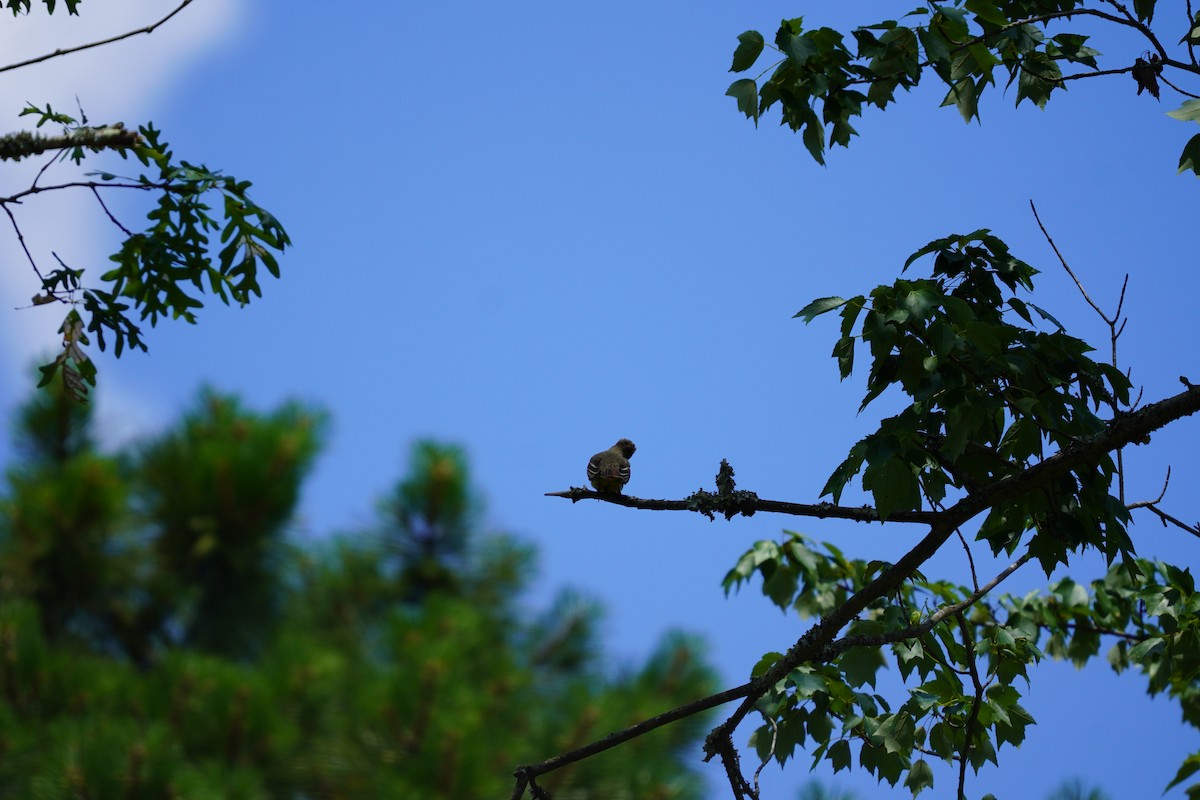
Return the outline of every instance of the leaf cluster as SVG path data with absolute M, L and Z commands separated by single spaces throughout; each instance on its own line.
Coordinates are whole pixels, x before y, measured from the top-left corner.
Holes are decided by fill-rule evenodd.
M 861 411 L 893 385 L 912 401 L 899 414 L 882 420 L 878 430 L 857 442 L 826 483 L 822 493 L 838 502 L 853 477 L 861 472 L 861 487 L 872 494 L 880 517 L 928 504 L 937 509 L 952 491 L 978 495 L 1000 480 L 1021 474 L 1050 455 L 1073 446 L 1106 429 L 1098 410 L 1128 406 L 1130 383 L 1114 366 L 1090 359 L 1091 346 L 1065 332 L 1050 313 L 1018 296 L 1019 291 L 1031 291 L 1037 270 L 1011 254 L 1004 242 L 986 230 L 936 239 L 907 258 L 905 270 L 926 256 L 933 256 L 930 278 L 900 280 L 877 288 L 868 296 L 817 299 L 795 315 L 808 321 L 836 309 L 841 319 L 841 335 L 832 350 L 843 379 L 852 373 L 860 344 L 871 357 Z M 1014 552 L 1026 531 L 1034 531 L 1029 547 L 1048 572 L 1074 549 L 1098 547 L 1110 560 L 1133 549 L 1125 530 L 1129 512 L 1108 490 L 1116 469 L 1112 458 L 1107 455 L 1059 477 L 1044 488 L 994 504 L 978 535 L 996 552 Z M 1036 328 L 1035 319 L 1053 326 L 1049 331 Z
M 892 596 L 875 601 L 825 653 L 823 659 L 794 668 L 755 706 L 765 719 L 750 740 L 763 760 L 788 761 L 799 747 L 811 752 L 813 767 L 826 760 L 838 771 L 858 766 L 893 785 L 902 782 L 914 795 L 934 784 L 929 759 L 978 768 L 997 759 L 997 750 L 1004 745 L 1020 746 L 1034 720 L 1022 704 L 1019 682 L 1029 682 L 1028 668 L 1045 658 L 1066 659 L 1081 667 L 1100 654 L 1103 642 L 1109 642 L 1106 660 L 1117 673 L 1136 666 L 1147 679 L 1150 694 L 1167 693 L 1180 703 L 1186 723 L 1200 728 L 1200 634 L 1196 615 L 1200 603 L 1190 571 L 1138 558 L 1130 569 L 1117 564 L 1087 588 L 1066 577 L 1051 584 L 1045 592 L 972 602 L 979 592 L 917 574 Z M 781 609 L 810 618 L 823 616 L 870 583 L 889 564 L 848 559 L 837 547 L 789 532 L 781 542 L 757 541 L 725 578 L 727 592 L 760 577 L 762 593 Z M 881 669 L 896 668 L 908 697 L 898 705 L 876 690 Z M 1199 752 L 1186 761 L 1168 789 L 1200 770 Z M 751 674 L 763 675 L 783 654 L 766 653 Z
M 32 0 L 5 0 L 4 7 L 12 11 L 13 17 L 18 16 L 23 13 L 27 14 L 31 12 Z M 64 0 L 64 4 L 69 14 L 74 15 L 78 14 L 77 8 L 81 0 Z M 57 6 L 57 0 L 42 0 L 46 7 L 47 12 L 53 14 Z
M 22 196 L 52 189 L 85 188 L 94 194 L 104 214 L 124 235 L 123 243 L 109 259 L 115 265 L 100 274 L 98 283 L 88 283 L 89 270 L 65 265 L 39 272 L 42 289 L 33 302 L 38 305 L 58 300 L 73 306 L 64 325 L 74 330 L 80 316 L 102 352 L 111 343 L 118 358 L 126 348 L 147 349 L 141 325 L 147 321 L 152 328 L 164 317 L 195 323 L 205 295 L 214 296 L 225 304 L 245 305 L 261 295 L 260 268 L 279 278 L 278 257 L 292 242 L 279 221 L 250 197 L 251 183 L 176 157 L 159 131 L 150 124 L 140 127 L 131 147 L 116 149 L 123 159 L 131 153 L 147 171 L 128 178 L 106 171 L 88 172 L 90 180 L 47 187 L 36 186 L 0 203 L 16 202 Z M 95 382 L 95 370 L 82 347 L 90 343 L 89 337 L 75 333 L 56 359 L 42 368 L 44 386 L 62 369 L 73 394 L 80 400 Z M 37 117 L 37 126 L 55 122 L 75 144 L 58 156 L 80 163 L 87 155 L 109 148 L 90 139 L 86 119 L 30 104 L 21 114 Z M 116 189 L 150 193 L 158 197 L 146 215 L 145 229 L 135 232 L 121 223 L 104 202 L 103 194 Z M 121 125 L 103 127 L 121 131 Z
M 966 122 L 979 118 L 980 101 L 989 87 L 1013 88 L 1017 106 L 1026 99 L 1040 108 L 1070 80 L 1130 71 L 1140 92 L 1147 87 L 1158 98 L 1157 78 L 1165 68 L 1200 76 L 1200 68 L 1191 49 L 1195 41 L 1189 32 L 1179 43 L 1189 49 L 1176 60 L 1151 29 L 1156 0 L 1136 0 L 1132 12 L 1119 3 L 1093 4 L 1083 0 L 958 0 L 919 6 L 899 20 L 890 19 L 853 29 L 851 39 L 828 27 L 805 29 L 803 18 L 783 19 L 770 47 L 761 33 L 751 29 L 739 35 L 730 72 L 748 72 L 768 47 L 778 57 L 755 78 L 738 78 L 726 92 L 755 124 L 771 109 L 778 106 L 782 124 L 801 134 L 806 148 L 817 163 L 823 163 L 827 143 L 846 146 L 856 133 L 851 120 L 862 115 L 864 105 L 883 109 L 895 101 L 897 90 L 910 91 L 930 72 L 948 89 L 941 105 L 956 107 Z M 1050 27 L 1057 24 L 1079 25 L 1081 20 L 1098 20 L 1111 27 L 1127 27 L 1142 35 L 1149 47 L 1149 58 L 1129 58 L 1121 68 L 1101 70 L 1097 59 L 1102 53 L 1088 44 L 1092 36 L 1076 29 L 1051 34 Z M 1200 144 L 1200 134 L 1187 143 L 1179 170 L 1200 168 L 1195 156 Z M 1200 14 L 1188 26 L 1195 31 Z

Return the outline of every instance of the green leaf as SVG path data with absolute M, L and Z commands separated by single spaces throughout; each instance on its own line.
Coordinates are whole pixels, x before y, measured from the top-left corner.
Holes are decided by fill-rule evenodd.
M 894 511 L 912 510 L 918 507 L 920 503 L 919 485 L 911 465 L 897 458 L 890 458 L 874 473 L 870 488 L 874 497 L 877 511 L 884 520 Z
M 825 297 L 814 300 L 807 305 L 795 314 L 792 318 L 803 317 L 805 322 L 809 323 L 816 317 L 827 312 L 843 306 L 847 301 L 843 298 L 839 297 Z
M 881 722 L 872 730 L 867 728 L 869 738 L 872 744 L 883 747 L 889 754 L 902 754 L 911 751 L 913 742 L 914 726 L 912 718 L 905 712 L 884 716 Z
M 1002 26 L 1007 25 L 1010 21 L 1007 15 L 1002 12 L 996 5 L 986 0 L 967 0 L 964 7 L 975 14 L 978 18 L 996 25 Z
M 1180 39 L 1179 44 L 1187 43 L 1194 44 L 1200 44 L 1200 12 L 1197 12 L 1194 16 L 1188 33 Z
M 846 484 L 861 469 L 866 452 L 866 440 L 860 440 L 851 450 L 847 457 L 834 471 L 830 476 L 822 490 L 820 496 L 831 496 L 834 503 L 838 503 Z
M 905 780 L 904 785 L 911 790 L 914 797 L 926 788 L 932 788 L 934 784 L 934 778 L 932 770 L 928 763 L 923 759 L 919 759 L 910 768 L 908 775 Z
M 1083 64 L 1094 69 L 1098 68 L 1095 57 L 1101 55 L 1099 51 L 1085 45 L 1088 37 L 1084 35 L 1064 33 L 1056 35 L 1051 38 L 1051 43 L 1047 45 L 1047 50 L 1051 55 L 1060 54 L 1070 62 Z
M 969 76 L 961 78 L 954 82 L 942 103 L 943 107 L 951 105 L 956 105 L 965 122 L 969 122 L 978 117 L 978 92 L 974 82 Z
M 920 41 L 925 50 L 926 57 L 932 62 L 940 62 L 948 60 L 951 54 L 951 45 L 938 29 L 921 27 L 916 30 Z
M 1065 330 L 1064 326 L 1050 313 L 1036 304 L 1030 303 L 1029 302 L 1028 307 L 1032 308 L 1037 314 L 1045 320 L 1055 325 L 1058 330 L 1061 331 Z
M 786 32 L 781 27 L 776 39 L 776 46 L 787 56 L 789 61 L 796 67 L 803 67 L 809 59 L 818 54 L 818 48 L 807 35 L 802 34 L 798 35 Z
M 849 648 L 838 660 L 837 665 L 844 675 L 847 684 L 853 687 L 858 687 L 868 683 L 874 688 L 876 684 L 876 673 L 887 663 L 880 647 L 864 647 Z
M 834 771 L 836 773 L 844 769 L 849 769 L 851 765 L 851 760 L 852 756 L 849 743 L 847 740 L 842 739 L 832 744 L 827 753 L 827 757 L 833 765 Z
M 748 30 L 737 36 L 739 44 L 734 53 L 732 65 L 729 71 L 734 72 L 740 72 L 749 69 L 760 56 L 765 44 L 762 34 L 754 30 Z
M 1027 98 L 1040 108 L 1044 108 L 1052 90 L 1062 86 L 1062 74 L 1056 62 L 1047 54 L 1035 51 L 1027 54 L 1023 60 L 1019 72 L 1018 89 L 1015 104 L 1020 105 L 1021 100 Z
M 738 109 L 744 113 L 747 118 L 754 119 L 757 124 L 759 111 L 757 83 L 753 80 L 744 78 L 734 81 L 726 91 L 726 95 L 736 99 Z
M 838 363 L 840 376 L 843 380 L 851 375 L 853 371 L 855 344 L 855 340 L 851 337 L 840 337 L 835 344 L 832 354 L 836 359 Z
M 803 672 L 795 669 L 788 677 L 788 682 L 792 684 L 796 690 L 797 697 L 805 699 L 812 697 L 816 693 L 828 691 L 826 680 L 822 675 L 810 672 Z
M 811 107 L 804 107 L 795 109 L 795 113 L 800 119 L 803 127 L 802 140 L 806 148 L 817 163 L 822 165 L 826 164 L 823 155 L 825 147 L 825 132 L 822 124 Z
M 798 585 L 798 576 L 795 569 L 792 565 L 784 563 L 777 563 L 772 571 L 768 569 L 763 570 L 765 578 L 762 589 L 763 593 L 776 605 L 786 611 L 795 597 Z
M 781 653 L 775 652 L 768 652 L 759 660 L 752 670 L 751 678 L 756 678 L 764 673 L 776 662 L 783 657 Z
M 1190 99 L 1182 103 L 1178 109 L 1172 111 L 1166 112 L 1168 116 L 1178 120 L 1187 121 L 1200 122 L 1200 99 Z
M 1186 758 L 1172 781 L 1167 786 L 1164 790 L 1164 793 L 1180 783 L 1195 773 L 1200 769 L 1200 752 L 1191 755 Z
M 1153 637 L 1145 640 L 1139 643 L 1129 650 L 1128 654 L 1128 658 L 1135 663 L 1141 662 L 1152 653 L 1162 649 L 1164 645 L 1163 640 L 1157 637 Z

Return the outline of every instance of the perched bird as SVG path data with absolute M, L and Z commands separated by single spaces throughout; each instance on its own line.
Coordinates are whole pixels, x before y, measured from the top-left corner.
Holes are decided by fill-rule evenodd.
M 621 438 L 610 448 L 594 455 L 589 459 L 587 467 L 587 476 L 593 487 L 599 491 L 620 494 L 623 486 L 630 480 L 630 466 L 629 459 L 637 449 L 630 439 Z

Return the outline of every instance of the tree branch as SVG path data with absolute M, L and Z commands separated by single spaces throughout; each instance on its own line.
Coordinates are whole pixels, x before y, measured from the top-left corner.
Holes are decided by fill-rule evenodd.
M 156 189 L 166 191 L 171 190 L 175 187 L 168 183 L 117 183 L 98 181 L 73 181 L 49 186 L 35 186 L 16 193 L 8 197 L 0 197 L 0 205 L 6 205 L 20 200 L 25 197 L 38 194 L 44 192 L 70 188 L 85 188 L 94 189 L 112 188 L 135 189 L 146 191 Z
M 42 62 L 54 58 L 116 42 L 140 34 L 149 34 L 172 18 L 190 4 L 194 0 L 183 0 L 176 8 L 155 23 L 116 36 L 82 45 L 58 50 L 20 62 L 0 67 L 0 73 Z
M 532 765 L 519 766 L 514 772 L 517 781 L 512 800 L 517 800 L 524 794 L 524 786 L 532 782 L 536 777 L 558 769 L 611 748 L 663 726 L 745 696 L 752 686 L 752 682 L 692 702 L 663 713 L 611 734 L 598 741 Z
M 25 131 L 16 132 L 0 136 L 0 160 L 10 160 L 15 161 L 52 150 L 58 150 L 76 147 L 119 149 L 138 147 L 142 141 L 139 132 L 127 130 L 119 125 L 106 127 L 82 128 L 56 136 L 46 136 Z
M 846 507 L 827 502 L 808 504 L 761 499 L 749 492 L 739 492 L 731 499 L 723 501 L 722 496 L 700 491 L 683 500 L 646 499 L 620 494 L 598 492 L 581 487 L 573 487 L 565 491 L 549 492 L 544 496 L 566 498 L 574 502 L 585 499 L 593 499 L 626 507 L 645 510 L 694 511 L 712 517 L 716 514 L 723 514 L 728 519 L 736 515 L 752 516 L 756 512 L 778 513 L 806 517 L 846 519 L 861 522 L 882 522 L 878 512 L 870 506 Z M 896 511 L 887 518 L 887 522 L 931 524 L 939 518 L 940 511 Z
M 938 550 L 960 526 L 987 509 L 1048 484 L 1068 472 L 1096 462 L 1107 453 L 1144 438 L 1150 433 L 1200 410 L 1200 386 L 1181 378 L 1186 390 L 1132 412 L 1117 414 L 1100 432 L 1084 438 L 1022 472 L 1004 478 L 965 497 L 941 512 L 918 512 L 933 522 L 926 536 L 889 568 L 810 628 L 779 659 L 751 682 L 658 716 L 595 743 L 530 767 L 517 768 L 513 800 L 519 800 L 534 776 L 597 753 L 673 721 L 741 697 L 742 701 L 732 715 L 710 732 L 704 744 L 705 761 L 720 755 L 737 796 L 745 781 L 736 762 L 737 752 L 732 746 L 732 734 L 761 697 L 801 663 L 825 663 L 860 641 L 852 636 L 835 642 L 833 637 L 874 601 L 893 592 Z M 685 501 L 648 500 L 576 489 L 547 495 L 578 499 L 592 498 L 629 507 L 657 510 L 691 510 Z M 930 626 L 974 602 L 1033 556 L 1025 554 L 964 602 L 946 607 L 921 624 Z M 807 511 L 814 517 L 819 506 L 777 504 Z M 828 517 L 841 507 L 832 506 L 823 510 Z M 842 518 L 861 519 L 844 512 Z
M 923 636 L 945 619 L 968 609 L 1034 557 L 1032 553 L 1026 553 L 996 575 L 993 579 L 960 602 L 944 606 L 920 623 L 901 630 L 875 635 L 858 634 L 844 637 L 831 643 L 827 649 L 835 657 L 854 647 L 865 647 L 880 646 Z

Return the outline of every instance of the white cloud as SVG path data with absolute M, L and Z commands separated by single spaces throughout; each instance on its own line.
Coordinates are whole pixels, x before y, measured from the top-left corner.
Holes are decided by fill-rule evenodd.
M 235 0 L 196 0 L 156 31 L 0 74 L 0 132 L 31 128 L 31 118 L 16 116 L 29 101 L 74 115 L 80 102 L 92 123 L 126 120 L 131 126 L 153 116 L 153 107 L 203 54 L 232 39 L 244 16 Z M 18 395 L 28 386 L 30 364 L 58 347 L 57 327 L 65 311 L 61 305 L 25 309 L 40 286 L 6 216 L 0 212 L 0 387 L 20 387 Z M 54 16 L 47 16 L 39 1 L 30 16 L 0 15 L 0 66 L 17 63 L 59 49 L 100 40 L 155 23 L 178 4 L 159 0 L 124 0 L 118 3 L 81 2 L 79 16 L 67 16 L 61 2 Z M 41 267 L 54 266 L 53 251 L 73 266 L 101 266 L 116 242 L 105 220 L 97 214 L 95 199 L 84 192 L 52 192 L 13 207 L 30 250 Z M 121 387 L 119 376 L 110 368 L 103 373 L 97 398 L 101 419 L 121 408 L 120 417 L 155 426 L 165 414 Z M 7 196 L 28 187 L 45 160 L 18 163 L 0 162 L 0 195 Z M 56 164 L 52 183 L 71 178 L 68 166 Z

